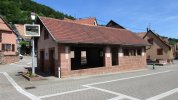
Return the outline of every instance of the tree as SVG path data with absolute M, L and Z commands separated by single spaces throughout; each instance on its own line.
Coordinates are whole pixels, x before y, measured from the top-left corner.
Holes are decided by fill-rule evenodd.
M 31 12 L 34 12 L 41 16 L 51 17 L 55 18 L 62 19 L 65 17 L 71 19 L 75 19 L 75 18 L 69 15 L 61 13 L 61 12 L 56 11 L 51 8 L 41 4 L 39 4 L 31 0 L 1 0 L 0 3 L 1 7 L 0 5 L 0 15 L 2 15 L 5 19 L 8 22 L 12 22 L 13 24 L 16 23 L 16 24 L 18 23 L 22 24 L 26 23 L 30 23 L 31 22 L 30 17 L 29 18 Z

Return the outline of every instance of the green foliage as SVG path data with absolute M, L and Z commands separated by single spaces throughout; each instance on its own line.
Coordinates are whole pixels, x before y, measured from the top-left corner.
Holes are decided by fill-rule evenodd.
M 169 44 L 172 45 L 176 45 L 174 44 L 178 43 L 178 39 L 170 38 L 169 39 Z
M 19 43 L 22 47 L 22 45 L 26 45 L 24 46 L 29 45 L 29 42 L 23 41 L 22 41 Z
M 176 45 L 174 44 L 178 43 L 178 39 L 173 38 L 169 38 L 165 36 L 160 36 L 163 38 L 168 38 L 169 42 L 169 45 Z
M 37 74 L 33 75 L 32 72 L 27 71 L 29 72 L 25 73 L 26 76 L 27 74 L 27 76 L 32 78 L 33 77 L 38 77 L 38 75 Z
M 55 18 L 62 19 L 65 17 L 71 19 L 75 19 L 75 18 L 69 15 L 64 14 L 60 12 L 56 11 L 51 8 L 44 5 L 39 4 L 31 0 L 1 0 L 0 3 L 0 15 L 2 15 L 5 19 L 6 20 L 9 22 L 15 23 L 19 23 L 23 24 L 25 23 L 29 23 L 31 22 L 30 17 L 31 12 L 34 12 L 41 16 L 51 17 Z

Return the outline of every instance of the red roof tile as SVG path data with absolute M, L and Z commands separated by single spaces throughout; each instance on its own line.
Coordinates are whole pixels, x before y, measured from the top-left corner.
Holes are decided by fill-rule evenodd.
M 72 22 L 80 24 L 88 25 L 92 25 L 97 26 L 96 19 L 97 18 L 89 18 L 81 19 L 73 20 L 66 18 L 64 18 L 65 21 Z
M 50 18 L 44 17 L 39 17 L 42 22 L 51 34 L 56 41 L 60 43 L 83 43 L 102 44 L 114 44 L 133 45 L 147 45 L 147 44 L 144 40 L 140 38 L 130 31 L 123 29 L 118 29 L 106 27 L 98 26 L 91 26 L 74 23 L 72 23 L 67 21 Z
M 88 25 L 92 25 L 97 26 L 96 19 L 97 18 L 87 18 L 85 19 L 81 19 L 75 20 L 76 23 Z
M 140 37 L 141 38 L 142 38 L 148 33 L 146 32 L 142 32 L 140 33 L 136 33 L 136 35 Z
M 6 24 L 2 18 L 0 16 L 0 30 L 5 31 L 11 31 L 11 30 Z
M 20 35 L 21 36 L 26 39 L 31 39 L 31 37 L 29 36 L 25 36 L 24 25 L 20 24 L 16 24 L 14 25 Z

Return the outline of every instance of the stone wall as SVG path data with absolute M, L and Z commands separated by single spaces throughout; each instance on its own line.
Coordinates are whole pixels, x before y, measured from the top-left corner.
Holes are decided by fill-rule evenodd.
M 19 57 L 17 56 L 11 55 L 7 55 L 2 57 L 1 62 L 3 64 L 7 64 L 17 62 L 19 61 Z

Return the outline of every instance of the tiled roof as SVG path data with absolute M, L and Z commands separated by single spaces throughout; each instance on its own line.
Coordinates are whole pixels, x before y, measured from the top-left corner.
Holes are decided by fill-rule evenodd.
M 92 25 L 97 26 L 96 19 L 97 18 L 89 18 L 81 19 L 73 20 L 66 18 L 64 18 L 65 21 L 72 22 L 80 24 L 88 25 Z
M 81 19 L 75 20 L 76 23 L 89 25 L 95 25 L 96 24 L 95 21 L 96 23 L 96 18 L 88 18 L 84 19 Z
M 5 31 L 11 31 L 11 30 L 6 24 L 2 18 L 0 16 L 0 30 Z
M 168 44 L 169 44 L 169 39 L 167 38 L 160 37 L 162 40 L 163 41 Z
M 60 43 L 77 43 L 98 44 L 113 44 L 132 45 L 147 45 L 147 44 L 144 40 L 140 38 L 130 31 L 123 29 L 119 29 L 107 27 L 97 26 L 91 26 L 74 23 L 69 22 L 67 21 L 50 18 L 44 17 L 39 17 L 39 18 L 48 30 L 54 39 L 56 41 Z
M 114 21 L 112 20 L 110 20 L 107 24 L 106 26 L 109 27 L 118 28 L 122 29 L 126 29 L 125 28 Z
M 165 41 L 164 40 L 164 39 L 159 36 L 159 35 L 154 33 L 153 31 L 149 30 L 148 32 L 144 32 L 138 33 L 136 35 L 142 38 L 145 38 L 145 35 L 147 35 L 147 33 L 151 33 L 152 34 L 164 44 L 168 47 L 171 48 L 171 46 Z
M 23 38 L 30 39 L 32 37 L 27 36 L 29 37 L 25 36 L 24 29 L 24 25 L 20 24 L 16 24 L 14 25 L 21 37 L 22 35 Z
M 136 35 L 140 37 L 141 38 L 142 38 L 148 33 L 146 32 L 142 32 L 140 33 L 136 33 Z

